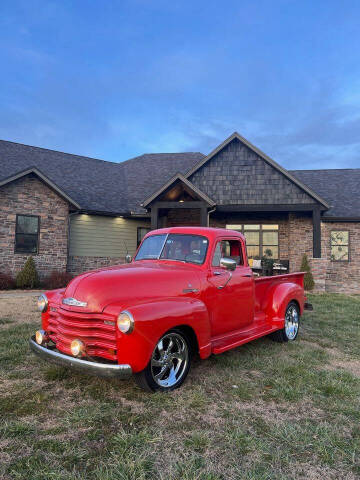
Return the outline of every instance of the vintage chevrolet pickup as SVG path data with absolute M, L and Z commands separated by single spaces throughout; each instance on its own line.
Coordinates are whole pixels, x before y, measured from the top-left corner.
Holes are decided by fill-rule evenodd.
M 139 385 L 147 391 L 168 391 L 179 387 L 187 376 L 193 354 L 199 353 L 201 360 L 266 335 L 280 342 L 294 341 L 298 333 L 300 316 L 304 309 L 303 273 L 255 278 L 248 264 L 244 236 L 238 232 L 222 229 L 195 227 L 177 227 L 151 231 L 145 236 L 133 259 L 128 258 L 128 263 L 85 273 L 73 279 L 66 288 L 47 292 L 39 298 L 38 305 L 42 315 L 42 327 L 30 340 L 31 349 L 44 359 L 91 374 L 121 378 L 134 374 Z

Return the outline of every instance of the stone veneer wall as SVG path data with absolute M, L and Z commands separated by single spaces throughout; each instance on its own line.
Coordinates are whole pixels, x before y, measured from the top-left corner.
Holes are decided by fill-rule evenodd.
M 163 227 L 173 227 L 186 225 L 189 226 L 200 226 L 200 209 L 169 209 L 167 213 L 165 221 L 163 223 Z
M 326 292 L 333 292 L 351 294 L 360 294 L 360 222 L 322 222 L 322 256 L 326 258 L 327 262 L 326 271 Z M 330 242 L 330 232 L 333 230 L 345 230 L 349 231 L 350 247 L 350 262 L 345 262 L 331 261 Z
M 16 218 L 16 214 L 33 215 L 40 216 L 40 227 L 39 252 L 33 256 L 41 279 L 52 270 L 65 271 L 67 262 L 67 241 L 69 204 L 56 193 L 48 187 L 34 175 L 29 175 L 3 186 L 0 190 L 0 272 L 6 272 L 15 275 L 20 271 L 30 254 L 14 253 Z
M 104 267 L 125 263 L 125 258 L 102 257 L 86 256 L 69 256 L 68 260 L 67 271 L 73 275 L 77 275 L 84 272 L 93 270 Z

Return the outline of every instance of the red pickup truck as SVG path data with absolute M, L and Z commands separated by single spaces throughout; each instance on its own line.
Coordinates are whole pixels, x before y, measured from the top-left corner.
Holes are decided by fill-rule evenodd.
M 297 337 L 300 317 L 304 309 L 303 272 L 255 279 L 247 260 L 244 235 L 231 230 L 195 227 L 177 227 L 152 231 L 145 236 L 133 259 L 128 259 L 129 263 L 88 272 L 73 279 L 66 288 L 47 292 L 39 298 L 38 305 L 42 315 L 42 327 L 30 340 L 31 350 L 45 359 L 92 374 L 122 378 L 134 374 L 139 385 L 149 391 L 167 391 L 179 387 L 187 376 L 193 354 L 198 353 L 203 360 L 212 354 L 218 354 L 260 337 L 267 335 L 280 342 L 293 341 Z

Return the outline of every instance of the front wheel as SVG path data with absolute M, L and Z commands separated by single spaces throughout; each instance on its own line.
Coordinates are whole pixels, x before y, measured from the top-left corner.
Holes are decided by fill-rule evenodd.
M 283 342 L 294 341 L 298 335 L 300 318 L 300 313 L 299 308 L 296 302 L 292 301 L 288 305 L 285 312 L 285 323 L 284 328 L 273 333 L 271 336 L 272 339 L 278 342 Z
M 172 330 L 161 337 L 155 347 L 150 360 L 146 368 L 135 375 L 135 379 L 138 385 L 143 389 L 150 392 L 159 391 L 170 391 L 179 387 L 184 381 L 189 371 L 191 360 L 191 350 L 189 341 L 185 335 L 179 330 Z

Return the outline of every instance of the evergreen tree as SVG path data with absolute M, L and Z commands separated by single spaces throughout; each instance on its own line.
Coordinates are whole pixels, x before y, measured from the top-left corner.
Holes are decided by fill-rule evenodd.
M 304 254 L 302 260 L 300 271 L 305 272 L 306 272 L 305 276 L 304 277 L 304 289 L 307 290 L 313 290 L 313 289 L 315 285 L 314 279 L 312 274 L 309 262 L 306 254 Z
M 34 260 L 31 255 L 27 260 L 22 270 L 17 274 L 16 279 L 16 288 L 35 288 L 39 286 L 39 279 Z

